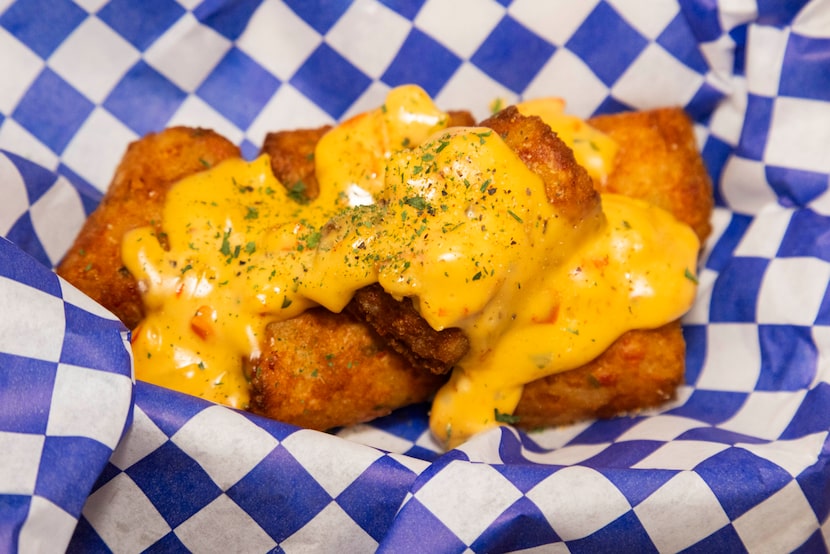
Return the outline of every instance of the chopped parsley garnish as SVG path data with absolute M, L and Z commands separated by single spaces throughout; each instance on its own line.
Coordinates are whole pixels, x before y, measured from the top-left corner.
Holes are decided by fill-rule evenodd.
M 422 197 L 418 196 L 413 197 L 405 198 L 404 203 L 417 209 L 422 210 L 426 209 L 428 204 L 426 200 Z
M 520 216 L 519 216 L 511 210 L 508 209 L 507 211 L 510 216 L 520 223 L 523 223 L 523 221 Z
M 298 203 L 305 204 L 309 201 L 306 195 L 307 185 L 302 181 L 297 181 L 287 190 L 287 194 L 289 198 Z
M 698 283 L 698 279 L 693 272 L 690 271 L 689 268 L 686 268 L 684 274 L 685 278 L 697 285 Z
M 514 424 L 520 421 L 520 417 L 507 413 L 502 413 L 495 407 L 494 412 L 495 421 L 501 423 Z
M 225 256 L 230 256 L 231 254 L 229 239 L 231 233 L 231 229 L 228 229 L 223 235 L 222 243 L 220 248 L 220 252 Z
M 307 235 L 305 242 L 308 248 L 314 248 L 318 246 L 322 238 L 322 231 L 315 231 Z

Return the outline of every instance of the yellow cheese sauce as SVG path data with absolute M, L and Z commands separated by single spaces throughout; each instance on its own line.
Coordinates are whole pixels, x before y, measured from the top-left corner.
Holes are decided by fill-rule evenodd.
M 491 129 L 475 127 L 446 128 L 448 118 L 417 87 L 394 88 L 383 107 L 344 122 L 322 138 L 314 155 L 321 196 L 307 204 L 296 203 L 272 175 L 266 155 L 251 162 L 233 159 L 181 181 L 168 193 L 162 223 L 169 249 L 164 250 L 150 228 L 137 229 L 124 237 L 123 259 L 142 289 L 147 315 L 134 334 L 136 377 L 236 407 L 248 405 L 248 386 L 241 368 L 242 358 L 256 358 L 267 322 L 291 317 L 316 304 L 337 312 L 343 309 L 357 289 L 376 282 L 396 298 L 409 297 L 434 329 L 461 327 L 470 339 L 472 347 L 434 401 L 430 425 L 438 440 L 454 446 L 477 432 L 499 424 L 497 414 L 511 415 L 526 382 L 590 362 L 626 330 L 655 327 L 677 318 L 690 307 L 695 292 L 694 271 L 699 244 L 693 232 L 666 212 L 642 202 L 613 195 L 603 195 L 604 218 L 590 225 L 573 226 L 548 203 L 543 184 Z M 591 137 L 597 168 L 610 167 L 602 140 L 572 127 L 571 141 Z

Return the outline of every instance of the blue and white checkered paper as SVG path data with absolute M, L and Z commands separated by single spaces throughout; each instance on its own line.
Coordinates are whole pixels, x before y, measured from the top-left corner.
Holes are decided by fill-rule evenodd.
M 360 0 L 353 2 L 182 0 L 0 0 L 0 210 L 0 290 L 0 551 L 331 551 L 442 552 L 561 551 L 828 552 L 830 548 L 830 314 L 830 1 L 714 0 L 542 2 L 531 0 Z M 407 408 L 373 423 L 326 434 L 290 427 L 139 382 L 133 385 L 124 327 L 51 272 L 105 188 L 129 141 L 174 123 L 212 127 L 254 154 L 268 131 L 330 123 L 379 104 L 390 87 L 411 82 L 421 84 L 446 109 L 467 108 L 483 118 L 491 101 L 557 95 L 579 116 L 680 104 L 694 117 L 702 152 L 716 187 L 715 232 L 704 253 L 698 302 L 685 320 L 687 382 L 673 403 L 648 413 L 525 434 L 506 427 L 481 435 L 456 450 L 441 454 L 427 431 L 425 405 Z

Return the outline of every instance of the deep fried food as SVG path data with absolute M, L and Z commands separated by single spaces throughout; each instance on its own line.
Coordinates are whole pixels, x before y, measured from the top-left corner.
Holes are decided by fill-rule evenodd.
M 408 298 L 397 301 L 377 284 L 359 289 L 345 309 L 357 319 L 364 322 L 388 343 L 390 347 L 399 353 L 415 367 L 426 369 L 436 374 L 446 374 L 469 351 L 469 342 L 463 331 L 457 328 L 452 328 L 436 331 L 424 320 Z
M 388 414 L 396 408 L 428 400 L 446 379 L 412 365 L 388 346 L 364 324 L 355 320 L 348 313 L 333 313 L 323 309 L 311 309 L 294 318 L 268 324 L 262 354 L 249 371 L 253 390 L 250 409 L 255 413 L 312 429 L 324 430 L 366 421 Z
M 685 347 L 679 320 L 654 330 L 636 330 L 625 333 L 595 360 L 579 368 L 542 378 L 525 385 L 521 399 L 515 412 L 517 426 L 530 430 L 551 426 L 568 424 L 592 418 L 607 418 L 639 411 L 662 404 L 674 397 L 678 386 L 683 383 Z
M 459 328 L 433 330 L 409 297 L 400 302 L 374 284 L 358 291 L 341 314 L 316 308 L 266 326 L 259 357 L 245 364 L 252 388 L 249 408 L 256 413 L 311 428 L 324 429 L 366 421 L 407 404 L 428 400 L 447 379 L 438 374 L 447 372 L 470 351 L 469 339 Z M 494 130 L 532 172 L 541 177 L 548 200 L 573 228 L 599 228 L 603 217 L 599 192 L 614 192 L 643 199 L 667 209 L 704 239 L 710 231 L 711 184 L 695 147 L 690 121 L 680 109 L 599 117 L 591 122 L 615 139 L 620 148 L 612 173 L 603 183 L 593 181 L 566 146 L 537 116 L 526 117 L 510 107 L 480 124 Z M 144 316 L 136 280 L 121 266 L 121 239 L 127 230 L 152 224 L 163 246 L 165 231 L 160 224 L 166 190 L 180 178 L 223 160 L 240 156 L 238 149 L 217 135 L 206 131 L 174 128 L 131 144 L 101 208 L 93 215 L 58 272 L 114 312 L 131 328 Z M 517 410 L 518 425 L 527 428 L 566 423 L 592 417 L 606 417 L 659 404 L 672 396 L 684 373 L 684 343 L 678 321 L 656 329 L 628 331 L 595 360 L 579 368 L 545 377 L 525 385 Z M 316 145 L 329 128 L 270 133 L 262 148 L 269 155 L 272 172 L 299 203 L 306 203 L 319 195 L 314 156 Z M 467 112 L 451 112 L 451 125 L 473 125 Z
M 531 170 L 543 179 L 548 200 L 576 224 L 590 218 L 597 221 L 601 213 L 600 197 L 585 169 L 577 164 L 572 152 L 550 129 L 541 119 L 535 116 L 524 116 L 512 105 L 482 122 L 481 126 L 491 128 L 498 133 L 507 144 Z
M 274 176 L 290 190 L 297 199 L 306 201 L 316 198 L 319 193 L 319 185 L 315 174 L 314 151 L 317 144 L 324 134 L 330 130 L 332 126 L 323 126 L 318 128 L 271 132 L 267 134 L 264 140 L 261 152 L 269 155 Z
M 131 144 L 120 163 L 111 184 L 98 208 L 90 215 L 75 242 L 57 268 L 57 273 L 111 311 L 132 330 L 144 317 L 144 309 L 136 281 L 124 266 L 121 256 L 121 245 L 124 234 L 129 230 L 152 224 L 161 239 L 164 235 L 160 226 L 162 210 L 168 189 L 185 176 L 198 172 L 229 158 L 240 157 L 240 150 L 225 138 L 210 130 L 175 127 L 159 133 L 151 134 Z
M 353 424 L 386 414 L 398 407 L 427 400 L 445 379 L 414 367 L 385 344 L 367 325 L 357 322 L 347 313 L 336 314 L 315 308 L 289 320 L 270 324 L 263 341 L 261 358 L 247 368 L 254 392 L 251 401 L 251 411 L 290 423 L 320 429 Z M 123 266 L 121 254 L 122 239 L 127 231 L 151 224 L 162 238 L 161 213 L 168 190 L 181 179 L 227 159 L 241 156 L 238 148 L 213 131 L 176 127 L 143 137 L 130 145 L 101 204 L 90 217 L 67 255 L 58 268 L 58 273 L 111 311 L 133 330 L 145 316 L 137 281 Z M 296 138 L 283 133 L 294 150 L 282 150 L 290 161 L 282 166 L 288 173 L 302 170 L 307 160 L 306 155 L 290 158 L 297 148 Z
M 517 425 L 527 429 L 564 424 L 595 417 L 605 418 L 659 405 L 673 397 L 676 389 L 682 383 L 685 370 L 685 343 L 678 321 L 657 329 L 628 331 L 597 359 L 581 368 L 549 376 L 526 385 L 515 415 L 519 418 Z M 604 184 L 595 183 L 599 190 L 643 199 L 671 212 L 676 218 L 690 225 L 703 243 L 711 231 L 712 192 L 710 179 L 696 148 L 691 121 L 680 108 L 665 108 L 643 112 L 629 112 L 593 118 L 589 123 L 612 137 L 619 147 L 613 170 Z
M 677 107 L 599 116 L 589 120 L 590 124 L 608 135 L 618 143 L 619 149 L 612 172 L 604 184 L 598 184 L 601 192 L 613 192 L 645 200 L 670 212 L 681 221 L 688 224 L 703 242 L 708 236 L 711 230 L 710 218 L 713 206 L 712 186 L 702 159 L 697 148 L 691 120 L 685 112 Z
M 601 214 L 600 197 L 585 169 L 578 165 L 567 146 L 550 131 L 549 127 L 537 117 L 523 117 L 515 107 L 509 107 L 479 124 L 497 132 L 505 142 L 534 173 L 542 177 L 548 199 L 577 226 L 582 223 L 597 225 Z M 357 293 L 347 309 L 357 318 L 367 323 L 379 334 L 388 340 L 395 349 L 417 366 L 426 368 L 435 373 L 447 373 L 466 353 L 469 347 L 463 332 L 456 328 L 434 331 L 413 307 L 409 298 L 397 302 L 379 286 L 372 286 Z

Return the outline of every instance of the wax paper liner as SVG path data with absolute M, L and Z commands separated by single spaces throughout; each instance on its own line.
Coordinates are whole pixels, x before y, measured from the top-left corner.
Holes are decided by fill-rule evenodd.
M 827 551 L 830 532 L 830 368 L 830 195 L 830 5 L 826 2 L 662 2 L 404 1 L 312 2 L 240 1 L 18 0 L 0 5 L 0 217 L 0 401 L 0 545 L 3 551 L 284 551 L 492 552 L 531 549 L 547 551 Z M 326 434 L 290 427 L 139 382 L 132 385 L 125 329 L 108 314 L 50 272 L 98 200 L 129 140 L 172 124 L 214 127 L 253 156 L 267 131 L 329 123 L 379 104 L 390 86 L 418 82 L 445 108 L 468 108 L 482 118 L 492 101 L 558 94 L 579 115 L 680 104 L 695 118 L 699 143 L 716 187 L 715 231 L 704 252 L 698 301 L 683 323 L 688 347 L 686 383 L 673 403 L 648 413 L 524 434 L 506 426 L 476 437 L 458 449 L 441 454 L 426 430 L 426 406 L 409 407 L 376 422 Z

